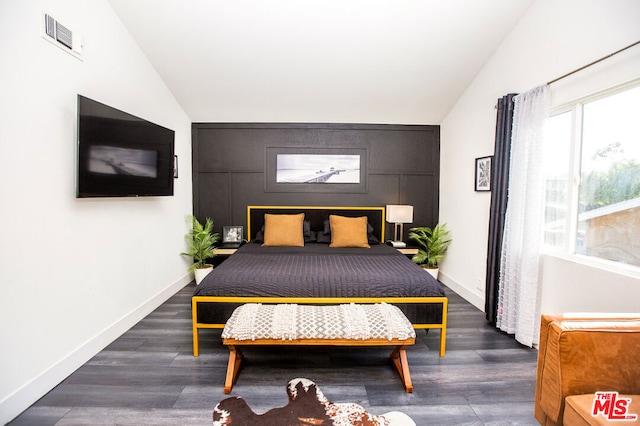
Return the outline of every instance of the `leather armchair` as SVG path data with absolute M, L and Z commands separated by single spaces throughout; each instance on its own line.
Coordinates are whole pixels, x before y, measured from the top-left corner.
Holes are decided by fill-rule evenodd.
M 540 337 L 535 400 L 535 417 L 544 426 L 559 425 L 604 424 L 606 420 L 602 408 L 598 416 L 593 415 L 595 392 L 618 392 L 621 398 L 631 398 L 630 403 L 626 410 L 628 414 L 637 414 L 640 422 L 640 314 L 570 314 L 554 315 L 544 314 L 541 319 Z

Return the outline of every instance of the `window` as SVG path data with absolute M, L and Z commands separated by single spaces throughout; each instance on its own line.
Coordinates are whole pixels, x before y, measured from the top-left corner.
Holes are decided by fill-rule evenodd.
M 640 85 L 574 104 L 559 111 L 548 120 L 544 151 L 545 169 L 544 244 L 571 253 L 640 267 L 640 115 Z
M 570 153 L 573 116 L 573 112 L 565 112 L 551 117 L 547 122 L 545 145 L 543 149 L 544 155 L 543 171 L 545 179 L 544 243 L 556 247 L 564 247 L 568 237 L 569 219 L 570 187 L 571 183 L 570 174 Z

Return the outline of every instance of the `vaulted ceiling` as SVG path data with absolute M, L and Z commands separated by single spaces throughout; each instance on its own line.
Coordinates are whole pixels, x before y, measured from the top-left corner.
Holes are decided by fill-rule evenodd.
M 235 0 L 108 0 L 131 34 L 193 122 L 249 121 L 254 122 L 348 122 L 426 124 L 439 124 L 483 66 L 534 0 Z

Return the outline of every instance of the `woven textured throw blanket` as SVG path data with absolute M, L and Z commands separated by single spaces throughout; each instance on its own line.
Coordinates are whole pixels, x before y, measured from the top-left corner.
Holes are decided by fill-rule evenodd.
M 347 304 L 328 306 L 285 304 L 272 305 L 254 304 L 246 304 L 237 308 L 227 322 L 222 334 L 222 338 L 241 340 L 275 339 L 282 340 L 315 339 L 354 339 L 358 340 L 375 339 L 397 339 L 404 340 L 415 337 L 415 332 L 411 324 L 402 311 L 395 306 L 384 303 L 377 304 Z

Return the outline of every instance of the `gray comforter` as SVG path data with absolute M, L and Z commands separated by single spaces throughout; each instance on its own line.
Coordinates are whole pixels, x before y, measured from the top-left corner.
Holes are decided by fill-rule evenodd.
M 444 290 L 439 282 L 392 247 L 385 245 L 373 245 L 370 249 L 360 248 L 330 248 L 327 244 L 313 243 L 300 247 L 264 247 L 256 243 L 250 243 L 242 246 L 237 252 L 214 269 L 197 287 L 193 295 L 202 296 L 270 296 L 293 297 L 372 297 L 391 296 L 400 297 L 423 296 L 445 296 Z M 432 323 L 440 321 L 441 305 L 398 305 L 413 323 Z M 208 323 L 224 323 L 236 305 L 224 306 L 217 304 L 199 304 L 198 321 Z

